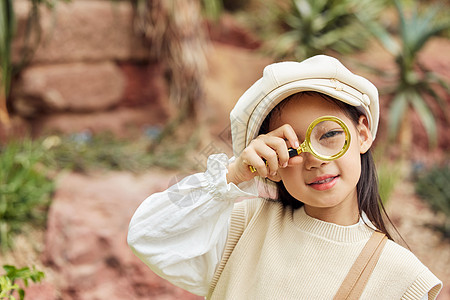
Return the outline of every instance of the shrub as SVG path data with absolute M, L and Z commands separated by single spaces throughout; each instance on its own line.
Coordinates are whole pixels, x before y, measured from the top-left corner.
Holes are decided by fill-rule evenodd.
M 4 300 L 5 299 L 15 300 L 14 293 L 16 290 L 19 295 L 20 300 L 25 298 L 25 292 L 20 286 L 15 282 L 20 279 L 27 288 L 29 280 L 36 283 L 41 281 L 44 276 L 44 273 L 35 269 L 34 267 L 31 269 L 28 267 L 18 269 L 14 266 L 10 265 L 3 265 L 3 269 L 7 272 L 5 275 L 0 276 L 0 299 Z
M 378 17 L 385 5 L 383 1 L 361 0 L 292 0 L 291 8 L 283 17 L 281 26 L 284 30 L 279 37 L 271 40 L 275 43 L 271 47 L 273 48 L 276 55 L 280 57 L 294 57 L 295 59 L 302 60 L 308 57 L 326 52 L 331 50 L 341 53 L 350 53 L 354 51 L 364 49 L 369 39 L 370 34 L 365 28 L 364 24 L 367 22 L 374 22 Z
M 435 213 L 444 214 L 444 220 L 442 224 L 432 224 L 431 227 L 441 233 L 445 239 L 450 239 L 450 165 L 445 165 L 443 166 L 436 166 L 429 171 L 418 178 L 415 185 L 416 194 L 428 203 L 428 204 Z
M 378 165 L 377 170 L 378 174 L 379 186 L 379 193 L 384 205 L 389 201 L 391 195 L 395 188 L 397 184 L 402 178 L 400 167 L 389 162 L 385 161 L 384 163 Z
M 380 71 L 383 76 L 392 80 L 393 85 L 388 87 L 389 93 L 392 97 L 390 104 L 388 120 L 390 121 L 389 128 L 389 135 L 391 140 L 397 137 L 403 131 L 403 136 L 410 138 L 406 142 L 405 149 L 410 149 L 411 144 L 412 130 L 409 117 L 410 111 L 414 110 L 418 115 L 426 131 L 431 146 L 436 146 L 438 137 L 436 119 L 438 113 L 431 108 L 436 105 L 448 121 L 446 97 L 450 94 L 450 87 L 443 77 L 422 65 L 418 60 L 419 53 L 430 39 L 440 35 L 450 28 L 450 17 L 448 17 L 448 9 L 444 6 L 430 6 L 425 9 L 419 10 L 419 6 L 415 1 L 411 10 L 404 7 L 401 0 L 395 0 L 394 2 L 399 21 L 397 31 L 401 34 L 398 38 L 380 25 L 374 22 L 365 23 L 386 50 L 394 56 L 396 65 L 396 72 L 392 74 L 388 72 Z M 443 19 L 439 18 L 442 13 L 447 16 Z M 439 93 L 440 89 L 444 92 L 442 97 Z
M 43 166 L 39 163 L 44 154 L 43 148 L 38 146 L 29 140 L 19 142 L 14 141 L 0 147 L 0 245 L 2 251 L 9 249 L 12 245 L 12 236 L 17 233 L 22 232 L 25 225 L 30 224 L 40 226 L 45 225 L 47 212 L 50 201 L 50 196 L 54 187 L 53 182 L 46 176 Z
M 140 172 L 145 170 L 152 166 L 157 166 L 166 168 L 177 169 L 184 164 L 186 164 L 186 153 L 192 149 L 196 144 L 195 137 L 190 138 L 188 142 L 182 143 L 167 141 L 150 150 L 151 139 L 142 138 L 131 140 L 118 138 L 108 133 L 99 134 L 93 135 L 88 132 L 81 132 L 67 136 L 50 136 L 45 138 L 42 142 L 43 146 L 47 149 L 46 154 L 43 159 L 45 165 L 55 170 L 67 169 L 79 172 L 88 172 L 91 170 L 123 170 L 135 172 Z
M 402 172 L 402 162 L 398 160 L 394 160 L 390 158 L 386 150 L 388 145 L 382 142 L 374 148 L 373 156 L 377 167 L 377 171 L 379 187 L 379 193 L 384 205 L 386 205 L 389 200 L 392 193 L 397 185 L 399 181 L 401 181 L 404 175 Z

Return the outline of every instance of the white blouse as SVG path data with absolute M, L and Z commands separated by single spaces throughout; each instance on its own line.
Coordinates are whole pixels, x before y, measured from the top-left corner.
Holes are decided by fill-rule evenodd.
M 208 157 L 207 170 L 203 173 L 198 173 L 189 176 L 162 192 L 153 194 L 143 201 L 134 214 L 130 223 L 127 240 L 129 245 L 135 254 L 159 276 L 184 289 L 194 294 L 206 296 L 217 266 L 220 262 L 225 246 L 231 213 L 236 200 L 246 197 L 258 197 L 258 191 L 256 179 L 238 185 L 227 183 L 226 174 L 229 161 L 225 154 L 216 154 Z M 421 300 L 425 300 L 429 298 L 425 294 Z
M 216 268 L 220 262 L 225 246 L 231 213 L 236 199 L 244 197 L 257 197 L 257 190 L 252 181 L 237 186 L 232 183 L 227 184 L 226 176 L 227 172 L 228 159 L 225 154 L 211 155 L 208 159 L 206 172 L 188 176 L 165 191 L 151 195 L 139 206 L 130 223 L 128 235 L 128 243 L 135 254 L 153 270 L 159 276 L 192 293 L 205 296 L 207 293 Z

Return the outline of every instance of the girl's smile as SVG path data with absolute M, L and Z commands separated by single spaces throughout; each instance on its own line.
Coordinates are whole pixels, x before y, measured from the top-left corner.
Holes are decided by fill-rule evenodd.
M 338 180 L 339 176 L 340 175 L 324 175 L 316 178 L 309 183 L 306 184 L 316 190 L 322 191 L 330 189 L 334 187 Z

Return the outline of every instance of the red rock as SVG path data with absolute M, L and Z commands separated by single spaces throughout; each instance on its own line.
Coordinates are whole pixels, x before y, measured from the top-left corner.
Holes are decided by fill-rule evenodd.
M 168 119 L 168 113 L 159 107 L 151 104 L 145 106 L 132 108 L 128 107 L 123 107 L 109 111 L 94 113 L 61 113 L 43 116 L 32 121 L 33 135 L 39 135 L 43 133 L 49 133 L 53 132 L 66 134 L 76 132 L 89 131 L 93 133 L 107 132 L 111 132 L 120 137 L 127 137 L 141 135 L 143 130 L 146 126 L 162 126 Z
M 119 68 L 114 64 L 110 62 L 88 64 L 80 63 L 53 65 L 32 66 L 23 71 L 21 79 L 17 85 L 15 94 L 18 99 L 14 103 L 17 111 L 20 108 L 17 103 L 21 99 L 25 100 L 21 107 L 31 106 L 30 110 L 34 110 L 44 109 L 48 110 L 93 111 L 104 110 L 117 104 L 122 98 L 125 86 L 125 80 Z M 27 101 L 31 99 L 35 101 Z
M 47 63 L 108 60 L 145 60 L 148 55 L 148 51 L 143 45 L 141 38 L 134 34 L 132 26 L 132 19 L 133 13 L 130 1 L 79 1 L 73 0 L 68 3 L 59 1 L 53 11 L 41 8 L 42 39 L 33 59 L 33 63 Z M 19 61 L 26 21 L 31 1 L 14 0 L 15 11 L 18 22 L 18 28 L 12 51 L 14 61 Z

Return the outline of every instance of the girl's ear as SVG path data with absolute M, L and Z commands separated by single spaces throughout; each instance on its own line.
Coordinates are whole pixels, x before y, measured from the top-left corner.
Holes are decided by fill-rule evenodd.
M 373 138 L 370 130 L 369 127 L 367 118 L 363 115 L 361 115 L 358 122 L 357 129 L 359 136 L 359 141 L 360 153 L 362 154 L 368 151 L 370 148 L 373 142 Z

